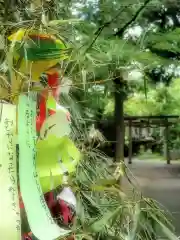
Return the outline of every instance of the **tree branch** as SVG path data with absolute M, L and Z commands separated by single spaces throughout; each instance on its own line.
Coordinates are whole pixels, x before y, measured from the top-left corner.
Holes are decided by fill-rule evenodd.
M 132 23 L 136 21 L 136 20 L 139 16 L 142 11 L 144 10 L 147 5 L 151 0 L 146 0 L 143 5 L 139 8 L 131 19 L 120 29 L 113 35 L 115 36 L 122 37 L 123 34 L 126 30 Z
M 109 21 L 104 23 L 103 25 L 98 28 L 94 34 L 95 36 L 93 40 L 86 50 L 87 51 L 92 47 L 100 35 L 104 28 L 108 26 L 117 19 L 120 14 L 127 8 L 130 7 L 128 6 L 130 5 L 126 6 L 121 9 L 121 8 L 119 9 L 117 14 Z

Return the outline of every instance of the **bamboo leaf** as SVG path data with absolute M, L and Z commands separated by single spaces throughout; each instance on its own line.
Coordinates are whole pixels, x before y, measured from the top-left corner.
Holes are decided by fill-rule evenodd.
M 65 24 L 76 24 L 82 22 L 82 20 L 80 19 L 69 19 L 67 20 L 53 20 L 48 23 L 48 26 L 52 26 L 51 27 Z
M 121 208 L 122 207 L 118 208 L 113 211 L 108 211 L 104 213 L 102 217 L 98 220 L 96 220 L 92 225 L 91 223 L 90 229 L 94 231 L 95 232 L 100 232 L 104 229 L 103 228 L 107 226 L 112 218 L 114 218 L 114 216 L 118 214 L 121 209 Z

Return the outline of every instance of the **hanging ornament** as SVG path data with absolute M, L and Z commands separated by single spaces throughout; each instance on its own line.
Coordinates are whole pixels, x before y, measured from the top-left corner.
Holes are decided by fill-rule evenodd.
M 51 135 L 58 137 L 63 137 L 61 136 L 69 135 L 71 130 L 70 125 L 70 115 L 68 111 L 63 107 L 59 105 L 57 105 L 56 108 L 56 112 L 48 117 L 44 122 L 42 125 L 40 132 L 40 138 L 42 139 L 46 138 Z
M 9 104 L 0 102 L 0 155 L 1 153 L 0 162 L 0 239 L 9 240 L 13 239 L 16 240 L 21 240 L 21 227 L 20 212 L 18 200 L 17 172 L 16 159 L 16 141 L 15 137 L 16 123 L 16 106 Z
M 63 41 L 49 34 L 42 33 L 36 32 L 38 31 L 24 29 L 20 29 L 15 33 L 11 35 L 8 39 L 12 42 L 12 46 L 13 62 L 13 66 L 15 70 L 11 73 L 12 87 L 12 94 L 15 95 L 20 92 L 23 85 L 24 81 L 28 81 L 35 82 L 39 81 L 41 74 L 44 73 L 54 66 L 58 64 L 59 62 L 68 58 L 68 54 L 70 50 L 68 49 Z
M 45 202 L 36 169 L 35 147 L 36 139 L 36 129 L 35 125 L 36 119 L 36 101 L 34 98 L 33 94 L 29 94 L 29 96 L 21 95 L 19 98 L 18 115 L 19 113 L 18 122 L 18 130 L 19 152 L 19 168 L 20 188 L 30 228 L 34 235 L 40 240 L 52 240 L 56 239 L 61 236 L 66 236 L 69 232 L 69 230 L 62 229 L 55 223 Z M 30 187 L 31 191 L 28 191 Z
M 57 97 L 58 97 L 57 94 L 57 89 L 59 84 L 58 82 L 59 78 L 59 74 L 57 70 L 58 69 L 52 69 L 52 70 L 47 72 L 48 80 L 48 85 L 51 89 L 52 91 L 52 93 L 55 99 L 58 100 Z
M 76 208 L 76 199 L 72 191 L 69 186 L 64 187 L 62 191 L 55 200 L 53 196 L 52 190 L 65 183 L 68 185 L 68 177 L 75 172 L 78 163 L 80 159 L 80 153 L 70 138 L 71 128 L 70 112 L 59 104 L 59 96 L 63 89 L 61 85 L 63 77 L 59 70 L 56 67 L 57 64 L 68 58 L 70 50 L 63 41 L 49 34 L 28 29 L 20 29 L 8 38 L 11 43 L 9 53 L 9 73 L 11 80 L 7 94 L 12 96 L 7 99 L 16 105 L 3 105 L 3 109 L 0 113 L 0 143 L 2 147 L 3 159 L 8 160 L 5 162 L 0 161 L 0 171 L 2 178 L 5 183 L 0 190 L 0 204 L 0 211 L 5 213 L 0 215 L 0 237 L 5 240 L 21 240 L 20 225 L 20 212 L 18 208 L 25 209 L 31 233 L 32 234 L 23 233 L 24 239 L 30 238 L 34 236 L 40 240 L 52 240 L 65 237 L 72 231 L 68 228 L 59 227 L 53 218 L 53 206 L 58 204 L 59 208 L 59 213 L 62 215 L 63 223 L 68 226 L 72 223 Z M 35 82 L 40 82 L 40 77 L 44 72 L 47 76 L 47 86 L 40 92 L 38 102 L 36 94 L 32 92 Z M 19 149 L 19 175 L 20 195 L 23 199 L 18 204 L 18 187 L 17 178 L 15 142 L 14 141 L 15 134 L 17 134 Z M 8 125 L 10 134 L 7 139 L 7 134 L 4 121 L 5 117 L 12 121 L 12 127 Z M 12 174 L 10 176 L 8 165 L 11 159 Z M 5 89 L 0 88 L 0 98 Z M 49 197 L 47 203 L 44 197 L 44 194 Z M 9 210 L 13 199 L 13 210 Z M 14 189 L 12 195 L 9 189 Z M 12 231 L 6 231 L 7 228 Z M 22 93 L 25 90 L 26 94 Z

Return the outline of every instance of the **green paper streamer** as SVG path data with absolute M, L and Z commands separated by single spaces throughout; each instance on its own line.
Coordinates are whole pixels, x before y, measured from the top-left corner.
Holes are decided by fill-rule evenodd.
M 53 96 L 49 96 L 46 103 L 46 108 L 49 109 L 56 111 L 57 105 L 55 98 Z
M 21 58 L 26 59 L 29 61 L 49 60 L 63 58 L 67 58 L 67 53 L 71 52 L 70 51 L 64 44 L 65 43 L 57 41 L 51 38 L 41 38 L 41 37 L 37 35 L 32 37 L 32 35 L 29 35 L 29 38 L 25 40 L 26 44 L 22 44 L 22 42 L 16 42 L 15 47 L 15 49 L 18 54 Z
M 17 177 L 16 154 L 15 132 L 16 128 L 16 105 L 6 104 L 0 103 L 0 240 L 21 240 L 21 228 L 20 213 L 18 197 Z
M 19 167 L 20 185 L 21 193 L 25 208 L 30 228 L 34 235 L 40 240 L 54 240 L 59 237 L 63 237 L 71 231 L 60 228 L 55 222 L 52 217 L 44 199 L 43 193 L 40 185 L 39 180 L 36 169 L 36 152 L 35 148 L 36 140 L 36 99 L 32 93 L 30 93 L 29 96 L 23 95 L 19 96 L 18 117 L 18 129 L 19 147 L 20 151 L 19 156 Z
M 70 174 L 74 173 L 77 165 L 80 160 L 80 153 L 79 151 L 71 140 L 66 136 L 60 137 L 62 138 L 58 138 L 55 136 L 51 135 L 46 138 L 46 139 L 38 141 L 37 144 L 37 167 L 43 192 L 48 192 L 52 190 L 52 187 L 50 183 L 53 181 L 53 188 L 57 187 L 63 183 L 63 176 L 66 171 Z M 51 161 L 48 160 L 51 159 Z

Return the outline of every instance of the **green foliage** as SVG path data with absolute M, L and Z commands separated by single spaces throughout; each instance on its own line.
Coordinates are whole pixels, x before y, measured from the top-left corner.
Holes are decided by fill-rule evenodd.
M 96 150 L 92 150 L 89 152 L 85 151 L 85 158 L 79 165 L 75 179 L 73 179 L 73 185 L 76 190 L 77 188 L 78 206 L 78 214 L 75 228 L 77 239 L 122 239 L 153 239 L 153 237 L 162 236 L 166 239 L 178 239 L 171 231 L 172 229 L 171 223 L 167 221 L 165 212 L 159 208 L 158 204 L 153 200 L 144 198 L 140 195 L 132 194 L 131 198 L 123 193 L 116 181 L 113 184 L 113 171 L 107 167 L 112 161 Z M 92 187 L 92 185 L 97 187 Z
M 147 95 L 145 95 L 143 90 L 142 89 L 140 90 L 136 93 L 131 94 L 125 102 L 125 114 L 130 115 L 140 115 L 138 116 L 145 115 L 149 116 L 152 115 L 180 115 L 180 99 L 179 95 L 180 87 L 180 79 L 174 79 L 171 84 L 167 87 L 162 83 L 155 85 L 157 86 L 149 85 L 147 91 Z M 105 115 L 112 114 L 113 110 L 113 100 L 109 100 L 107 104 L 105 110 Z
M 180 11 L 180 4 L 178 0 L 160 0 L 162 1 L 156 0 L 152 0 L 149 4 L 148 8 L 146 8 L 143 14 L 143 18 L 141 20 L 141 24 L 154 23 L 159 27 L 164 30 L 168 29 L 169 28 L 179 27 L 180 25 L 178 18 L 178 14 Z
M 167 52 L 174 53 L 174 55 L 175 57 L 179 55 L 180 47 L 180 39 L 179 41 L 180 28 L 177 28 L 172 30 L 164 32 L 158 32 L 154 34 L 148 34 L 146 37 L 147 47 L 151 49 L 156 52 L 160 51 L 163 52 Z

